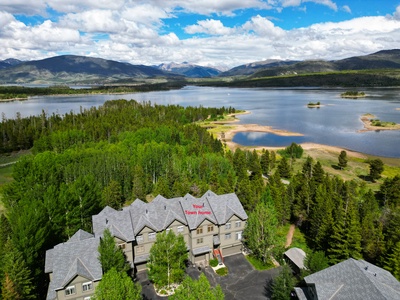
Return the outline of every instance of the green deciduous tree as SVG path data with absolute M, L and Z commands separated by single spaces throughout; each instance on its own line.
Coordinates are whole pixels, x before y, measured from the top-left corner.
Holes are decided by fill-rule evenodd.
M 277 238 L 276 234 L 278 222 L 276 215 L 275 209 L 271 203 L 261 202 L 255 207 L 254 211 L 250 213 L 247 222 L 246 227 L 243 234 L 246 245 L 252 250 L 254 255 L 265 263 L 269 259 L 272 249 L 276 242 Z
M 117 246 L 111 233 L 109 229 L 105 229 L 103 235 L 100 241 L 100 244 L 98 248 L 99 254 L 99 260 L 102 266 L 103 272 L 104 274 L 113 268 L 119 272 L 127 272 L 130 268 L 127 262 L 124 254 L 122 250 Z
M 174 300 L 224 300 L 224 295 L 220 286 L 218 284 L 215 288 L 211 288 L 210 284 L 205 275 L 202 273 L 198 280 L 193 280 L 191 277 L 187 276 L 179 287 L 175 292 L 176 293 L 168 298 Z
M 344 151 L 341 151 L 339 156 L 338 157 L 338 166 L 342 169 L 346 167 L 347 165 L 348 160 L 347 157 L 347 152 L 343 150 Z
M 109 299 L 118 300 L 138 300 L 142 299 L 141 292 L 141 286 L 137 283 L 136 285 L 129 276 L 124 272 L 120 272 L 113 268 L 107 272 L 103 275 L 102 279 L 96 288 L 94 299 L 97 300 L 111 300 Z
M 168 286 L 172 283 L 180 282 L 184 279 L 185 263 L 188 256 L 185 242 L 182 235 L 177 235 L 171 230 L 167 232 L 165 231 L 157 234 L 156 240 L 150 250 L 150 255 L 148 265 L 148 270 L 149 278 L 158 286 Z

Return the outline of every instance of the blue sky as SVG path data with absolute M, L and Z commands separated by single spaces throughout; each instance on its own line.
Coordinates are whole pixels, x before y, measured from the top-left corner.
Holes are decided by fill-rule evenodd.
M 400 0 L 131 0 L 2 0 L 0 4 L 0 59 L 13 58 L 24 60 L 34 60 L 64 54 L 85 55 L 139 64 L 152 65 L 171 62 L 188 62 L 225 68 L 267 59 L 338 59 L 356 55 L 363 55 L 386 49 L 400 48 Z

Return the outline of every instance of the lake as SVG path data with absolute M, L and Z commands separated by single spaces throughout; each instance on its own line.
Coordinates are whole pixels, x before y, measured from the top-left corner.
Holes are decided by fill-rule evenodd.
M 99 95 L 31 97 L 26 101 L 0 103 L 1 112 L 8 118 L 14 118 L 17 111 L 23 116 L 38 115 L 44 110 L 50 114 L 54 113 L 63 114 L 70 111 L 79 112 L 80 108 L 85 108 L 102 105 L 105 101 L 115 99 L 134 99 L 138 101 L 148 101 L 159 104 L 178 104 L 184 106 L 198 106 L 227 107 L 231 106 L 237 109 L 249 110 L 251 114 L 240 116 L 240 123 L 267 125 L 279 129 L 302 133 L 304 137 L 282 137 L 271 134 L 254 132 L 236 134 L 233 141 L 243 145 L 260 146 L 285 146 L 293 142 L 299 143 L 308 142 L 337 146 L 352 150 L 374 155 L 390 157 L 400 157 L 400 131 L 357 132 L 364 128 L 359 116 L 367 113 L 371 113 L 381 120 L 400 123 L 400 98 L 399 89 L 363 89 L 368 96 L 360 99 L 341 99 L 340 94 L 345 90 L 341 89 L 310 89 L 306 88 L 288 89 L 265 89 L 261 88 L 251 89 L 200 87 L 189 86 L 180 90 L 116 95 Z M 308 102 L 318 102 L 322 103 L 322 108 L 307 108 Z

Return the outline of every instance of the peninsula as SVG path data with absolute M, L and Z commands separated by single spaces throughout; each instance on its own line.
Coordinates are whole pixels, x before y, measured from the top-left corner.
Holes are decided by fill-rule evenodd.
M 367 113 L 362 116 L 361 117 L 361 121 L 362 121 L 364 125 L 364 129 L 358 131 L 361 132 L 371 131 L 384 130 L 400 130 L 400 124 L 392 122 L 390 122 L 382 121 L 378 119 L 377 120 L 375 115 Z

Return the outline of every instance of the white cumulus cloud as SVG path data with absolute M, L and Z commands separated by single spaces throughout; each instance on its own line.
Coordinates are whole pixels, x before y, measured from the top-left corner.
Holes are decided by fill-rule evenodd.
M 225 27 L 220 20 L 209 19 L 205 20 L 198 21 L 196 25 L 190 25 L 184 28 L 185 32 L 190 34 L 203 33 L 213 35 L 227 35 L 235 31 L 231 28 Z

